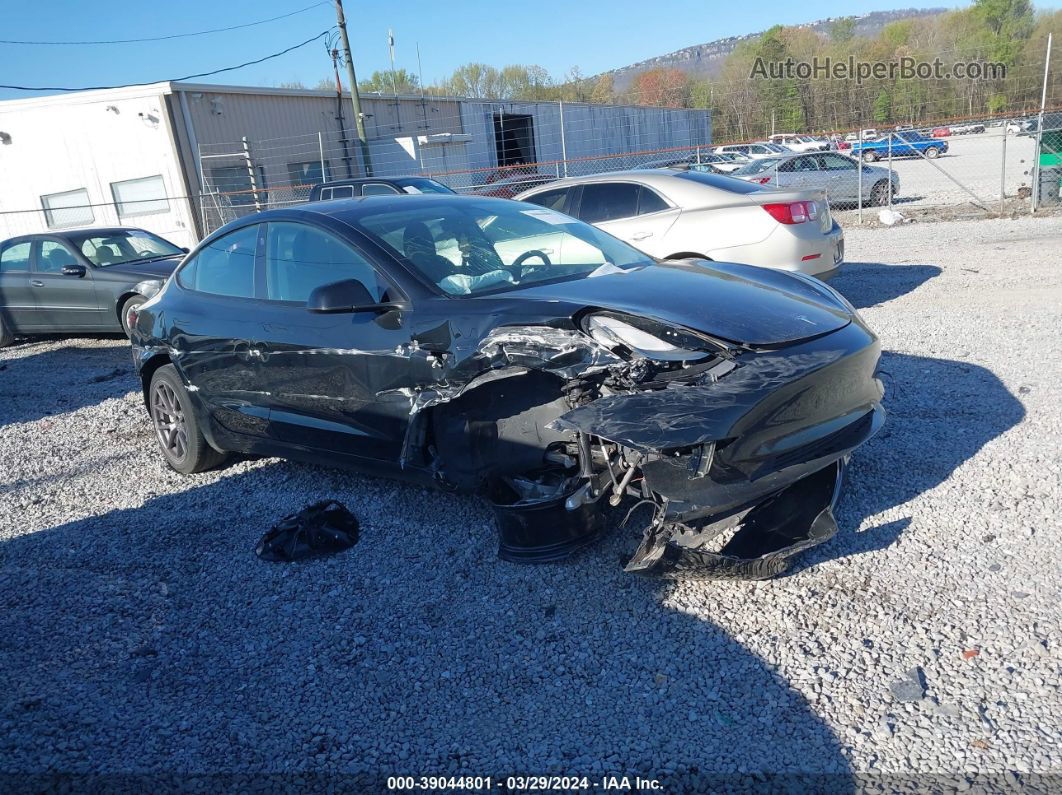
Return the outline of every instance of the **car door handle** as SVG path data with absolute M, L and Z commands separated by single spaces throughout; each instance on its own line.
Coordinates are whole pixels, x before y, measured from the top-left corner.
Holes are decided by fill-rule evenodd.
M 653 232 L 644 231 L 635 233 L 631 236 L 631 239 L 636 240 L 642 240 L 651 237 L 653 234 Z
M 44 281 L 34 279 L 30 281 L 31 286 L 38 287 L 43 287 L 44 285 Z

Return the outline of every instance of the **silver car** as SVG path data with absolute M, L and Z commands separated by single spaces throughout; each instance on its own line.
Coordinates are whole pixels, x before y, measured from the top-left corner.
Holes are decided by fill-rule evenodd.
M 689 170 L 659 169 L 615 172 L 565 179 L 519 194 L 514 198 L 567 214 L 598 227 L 658 259 L 703 258 L 796 271 L 825 278 L 835 272 L 843 260 L 843 231 L 832 219 L 822 190 L 776 191 L 727 176 Z
M 825 191 L 831 205 L 854 205 L 862 198 L 863 203 L 879 206 L 887 204 L 890 179 L 894 198 L 899 194 L 900 182 L 896 172 L 879 166 L 862 165 L 862 191 L 859 190 L 860 170 L 858 162 L 852 158 L 833 152 L 819 152 L 756 160 L 733 172 L 732 176 L 768 187 L 784 189 L 816 189 Z

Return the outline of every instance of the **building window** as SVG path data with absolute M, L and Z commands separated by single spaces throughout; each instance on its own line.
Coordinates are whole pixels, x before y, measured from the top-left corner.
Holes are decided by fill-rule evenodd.
M 118 216 L 123 218 L 165 212 L 169 210 L 163 178 L 159 175 L 142 178 L 111 183 L 112 194 L 116 205 Z
M 254 206 L 256 199 L 249 172 L 246 165 L 217 167 L 210 170 L 210 186 L 213 191 L 221 194 L 227 198 L 232 206 Z M 259 166 L 256 175 L 256 189 L 258 193 L 258 201 L 264 204 L 267 200 L 268 194 L 266 188 L 264 167 Z
M 322 164 L 320 160 L 306 162 L 288 163 L 289 180 L 292 187 L 320 184 L 330 178 L 331 166 L 326 160 L 324 164 L 325 175 L 322 175 Z
M 89 224 L 95 221 L 87 190 L 83 189 L 69 191 L 41 196 L 42 205 L 44 209 L 47 226 L 51 228 L 59 228 L 77 226 Z

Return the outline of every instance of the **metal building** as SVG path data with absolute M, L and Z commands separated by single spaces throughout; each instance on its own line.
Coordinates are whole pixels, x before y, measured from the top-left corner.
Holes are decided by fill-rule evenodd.
M 0 102 L 0 238 L 55 228 L 114 225 L 141 226 L 188 247 L 234 215 L 305 200 L 310 186 L 324 178 L 364 175 L 365 169 L 354 134 L 349 93 L 166 82 L 151 85 Z M 633 166 L 619 155 L 679 153 L 711 145 L 709 111 L 549 102 L 518 102 L 369 94 L 361 99 L 374 175 L 429 174 L 459 190 L 475 188 L 514 168 L 552 174 Z

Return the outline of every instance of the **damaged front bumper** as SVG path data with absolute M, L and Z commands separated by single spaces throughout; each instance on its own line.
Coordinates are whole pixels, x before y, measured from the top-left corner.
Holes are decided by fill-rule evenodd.
M 493 506 L 499 528 L 499 557 L 513 562 L 546 562 L 566 558 L 598 537 L 604 524 L 602 505 L 632 505 L 625 521 L 639 517 L 644 538 L 625 570 L 655 576 L 763 579 L 785 571 L 795 554 L 829 539 L 837 530 L 833 515 L 849 455 L 883 426 L 882 387 L 876 375 L 881 345 L 858 317 L 840 330 L 771 348 L 730 347 L 691 366 L 656 366 L 642 358 L 619 355 L 577 331 L 542 327 L 501 328 L 481 343 L 468 378 L 452 371 L 450 379 L 409 395 L 412 416 L 404 460 L 425 460 L 435 479 L 446 487 L 483 493 Z
M 646 530 L 642 543 L 625 568 L 627 572 L 683 579 L 709 578 L 764 579 L 778 575 L 787 569 L 793 556 L 834 536 L 838 530 L 833 511 L 841 492 L 847 458 L 843 458 L 785 488 L 746 511 L 708 523 L 697 529 L 668 519 L 666 508 Z

